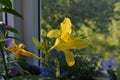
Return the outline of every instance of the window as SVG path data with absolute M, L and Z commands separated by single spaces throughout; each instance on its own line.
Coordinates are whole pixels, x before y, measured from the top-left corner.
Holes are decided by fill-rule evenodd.
M 111 53 L 111 49 L 112 51 L 118 47 L 117 43 L 118 44 L 120 40 L 119 30 L 120 26 L 120 18 L 119 14 L 118 14 L 120 10 L 116 10 L 119 9 L 120 9 L 119 2 L 120 4 L 119 0 L 95 0 L 13 0 L 14 9 L 23 14 L 24 20 L 19 19 L 16 17 L 8 14 L 8 24 L 13 26 L 17 28 L 21 34 L 21 38 L 25 44 L 27 49 L 36 54 L 37 56 L 39 51 L 38 50 L 35 46 L 32 40 L 33 35 L 39 39 L 40 39 L 42 33 L 42 36 L 46 36 L 47 32 L 52 29 L 56 29 L 60 27 L 60 23 L 62 22 L 65 17 L 69 17 L 71 19 L 73 31 L 73 35 L 77 36 L 81 38 L 86 38 L 90 39 L 91 42 L 90 43 L 94 45 L 93 48 L 90 53 L 96 53 L 94 54 L 101 53 Z M 38 62 L 38 61 L 30 59 L 28 59 L 34 63 Z M 107 46 L 104 45 L 106 44 Z M 108 48 L 109 45 L 109 50 Z
M 60 28 L 60 24 L 63 20 L 65 17 L 69 17 L 71 19 L 73 28 L 74 35 L 79 37 L 82 38 L 86 37 L 86 38 L 90 40 L 90 44 L 94 45 L 92 46 L 93 48 L 88 52 L 95 54 L 99 53 L 104 54 L 108 54 L 114 53 L 114 52 L 117 48 L 119 51 L 120 37 L 120 16 L 120 1 L 118 0 L 109 0 L 109 3 L 108 0 L 42 0 L 41 5 L 42 3 L 42 22 L 41 20 L 42 28 L 42 35 L 45 36 L 48 31 L 52 29 L 55 29 Z
M 38 50 L 34 44 L 32 40 L 32 38 L 33 36 L 38 38 L 38 28 L 39 26 L 37 25 L 41 23 L 39 22 L 38 24 L 38 1 L 40 0 L 11 0 L 13 5 L 13 8 L 17 11 L 23 15 L 24 19 L 22 19 L 10 14 L 7 14 L 7 19 L 8 25 L 12 25 L 10 26 L 14 27 L 19 31 L 21 35 L 18 37 L 19 36 L 15 36 L 17 37 L 25 44 L 25 48 L 33 53 L 37 55 L 39 54 L 38 51 Z M 27 61 L 28 59 L 28 63 L 38 64 L 39 60 L 32 58 L 28 58 Z

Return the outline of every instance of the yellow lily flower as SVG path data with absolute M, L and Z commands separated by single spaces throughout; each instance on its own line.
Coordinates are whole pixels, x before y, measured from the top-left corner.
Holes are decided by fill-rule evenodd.
M 33 57 L 42 61 L 44 60 L 44 59 L 35 55 L 28 51 L 23 48 L 25 48 L 24 44 L 21 43 L 17 45 L 14 40 L 12 41 L 13 47 L 9 46 L 5 48 L 7 50 L 13 53 L 15 58 L 15 59 L 19 59 L 21 54 L 22 55 L 29 57 Z
M 55 44 L 54 45 L 50 50 L 54 48 L 56 48 L 58 50 L 64 51 L 67 64 L 69 65 L 67 66 L 73 66 L 75 63 L 74 57 L 73 53 L 68 50 L 73 49 L 79 49 L 86 48 L 88 45 L 88 41 L 79 39 L 74 37 L 71 35 L 72 30 L 71 26 L 72 28 L 72 26 L 71 22 L 69 18 L 65 18 L 63 22 L 62 21 L 60 30 L 56 29 L 57 30 L 52 30 L 48 32 L 47 37 L 52 38 L 56 38 Z

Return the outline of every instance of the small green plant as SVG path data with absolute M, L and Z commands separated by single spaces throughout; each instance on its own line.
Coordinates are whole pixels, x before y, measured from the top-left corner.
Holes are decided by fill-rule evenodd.
M 19 13 L 13 9 L 12 8 L 12 4 L 10 0 L 0 0 L 0 5 L 3 5 L 4 7 L 5 8 L 0 8 L 0 12 L 4 12 L 12 14 L 18 17 L 23 18 L 23 16 Z

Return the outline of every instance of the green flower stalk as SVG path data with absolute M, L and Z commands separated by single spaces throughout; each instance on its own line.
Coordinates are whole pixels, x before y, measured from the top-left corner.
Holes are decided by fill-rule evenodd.
M 4 52 L 4 48 L 3 50 L 4 46 L 3 47 L 4 43 L 5 42 L 1 42 L 0 45 L 0 51 L 2 55 L 2 58 L 5 71 L 5 76 L 6 74 L 5 78 L 9 78 L 7 65 L 6 62 Z

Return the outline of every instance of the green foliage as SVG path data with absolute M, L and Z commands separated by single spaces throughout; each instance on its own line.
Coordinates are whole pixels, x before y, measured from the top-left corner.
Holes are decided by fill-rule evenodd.
M 119 64 L 116 71 L 117 71 L 117 80 L 120 80 L 120 64 Z
M 33 37 L 32 39 L 38 49 L 43 50 L 43 47 L 40 43 L 36 37 Z
M 12 9 L 12 4 L 10 0 L 0 0 L 0 4 L 1 4 L 8 8 Z
M 100 1 L 96 0 L 65 0 L 67 1 L 61 0 L 62 1 L 58 0 L 54 0 L 50 1 L 48 0 L 44 0 L 46 1 L 42 1 L 42 11 L 43 15 L 42 13 L 43 20 L 42 21 L 43 26 L 42 28 L 47 30 L 53 28 L 57 27 L 57 26 L 61 21 L 64 17 L 69 17 L 71 18 L 73 23 L 75 27 L 75 31 L 80 28 L 81 24 L 88 24 L 84 21 L 87 19 L 92 20 L 97 22 L 96 25 L 98 25 L 100 29 L 102 29 L 107 30 L 104 28 L 108 27 L 106 26 L 109 21 L 110 23 L 109 17 L 111 17 L 113 13 L 113 11 L 112 11 L 114 7 L 114 5 L 112 5 L 118 1 L 119 0 L 110 0 L 109 2 L 106 0 L 98 0 Z M 45 3 L 50 3 L 48 4 Z
M 5 45 L 5 41 L 1 41 L 0 44 L 0 52 L 2 52 L 1 48 L 2 49 L 3 49 Z
M 10 28 L 8 29 L 8 28 L 7 29 L 5 24 L 0 24 L 0 55 L 1 56 L 0 59 L 1 60 L 0 63 L 1 65 L 0 65 L 0 68 L 4 68 L 3 70 L 0 71 L 1 72 L 0 75 L 2 75 L 5 76 L 6 79 L 9 78 L 9 74 L 8 74 L 8 71 L 11 64 L 9 62 L 8 58 L 6 58 L 5 56 L 8 56 L 9 54 L 4 54 L 9 52 L 5 52 L 5 47 L 6 47 L 6 39 L 11 36 L 8 35 L 8 31 L 12 32 L 12 33 L 18 33 L 18 31 L 16 29 L 13 28 Z M 19 66 L 19 70 L 21 70 Z M 8 61 L 7 64 L 6 61 Z M 14 37 L 13 39 L 15 39 Z M 17 65 L 16 68 L 17 68 Z M 12 64 L 13 65 L 13 63 Z M 12 37 L 11 38 L 12 38 Z M 8 44 L 9 44 L 9 43 Z M 14 62 L 15 63 L 15 62 Z
M 41 20 L 42 26 L 42 36 L 46 36 L 46 34 L 49 30 L 53 29 L 60 28 L 60 26 L 57 26 L 62 22 L 65 17 L 69 17 L 71 20 L 73 24 L 72 26 L 73 30 L 73 34 L 76 36 L 78 36 L 81 38 L 87 38 L 89 41 L 90 45 L 85 51 L 89 53 L 93 56 L 97 54 L 102 54 L 104 55 L 104 59 L 108 59 L 111 55 L 114 56 L 119 63 L 120 57 L 120 52 L 119 54 L 120 48 L 120 1 L 118 0 L 78 0 L 45 0 L 43 1 L 42 2 L 42 22 Z M 78 61 L 75 66 L 72 67 L 74 68 L 68 69 L 73 72 L 74 72 L 75 75 L 77 75 L 78 70 L 81 71 L 81 73 L 86 74 L 83 72 L 88 72 L 90 75 L 92 71 L 88 71 L 91 70 L 95 70 L 92 68 L 94 67 L 90 65 L 93 63 L 89 64 L 89 62 L 85 67 L 84 63 L 85 60 L 87 60 L 83 58 L 79 58 L 82 60 L 75 60 Z M 112 77 L 110 78 L 116 79 L 116 72 L 114 71 L 109 71 L 110 75 L 114 77 Z M 67 69 L 69 68 L 67 66 L 61 67 Z M 84 70 L 82 69 L 80 70 L 80 68 L 83 67 L 85 68 Z M 80 67 L 76 66 L 77 65 L 79 65 Z M 100 65 L 100 63 L 97 64 Z M 69 75 L 65 76 L 68 77 L 68 76 Z M 82 61 L 83 59 L 83 63 Z M 62 62 L 61 64 L 63 64 Z M 69 76 L 71 76 L 70 74 Z M 50 4 L 47 4 L 48 3 Z
M 60 64 L 58 59 L 56 58 L 54 59 L 56 66 L 56 77 L 60 77 Z
M 16 34 L 20 34 L 19 33 L 15 28 L 6 28 L 6 30 L 12 32 Z
M 0 12 L 4 12 L 12 14 L 23 19 L 23 16 L 16 11 L 12 9 L 12 4 L 10 0 L 0 0 L 0 4 L 5 6 L 5 8 L 0 8 Z
M 0 24 L 0 41 L 2 41 L 6 38 L 13 38 L 18 40 L 20 40 L 12 36 L 8 36 L 8 32 L 14 33 L 15 34 L 19 34 L 19 32 L 14 28 L 6 28 L 6 25 L 4 24 Z
M 114 13 L 115 12 L 120 12 L 120 2 L 117 2 L 115 5 Z
M 1 7 L 0 12 L 4 12 L 12 14 L 18 17 L 23 18 L 23 16 L 14 10 L 9 8 L 2 8 Z
M 39 40 L 35 37 L 32 38 L 32 39 L 34 43 L 39 50 L 41 50 L 42 53 L 46 55 L 47 54 L 48 55 L 49 54 L 49 50 L 50 46 L 48 46 L 49 44 L 48 43 L 48 39 L 45 37 L 43 37 L 41 41 L 37 41 Z M 44 39 L 43 40 L 43 38 L 44 38 Z
M 115 71 L 109 70 L 108 71 L 108 72 L 111 78 L 111 80 L 117 80 L 117 78 L 115 74 Z
M 42 1 L 42 22 L 41 20 L 42 26 L 42 36 L 46 36 L 46 34 L 49 30 L 53 29 L 60 28 L 60 26 L 57 26 L 62 22 L 65 17 L 69 17 L 71 20 L 73 24 L 72 26 L 73 30 L 73 34 L 82 38 L 86 38 L 85 37 L 89 40 L 91 46 L 92 46 L 90 50 L 89 48 L 89 52 L 92 54 L 96 54 L 100 53 L 106 55 L 104 56 L 110 56 L 110 55 L 115 53 L 118 55 L 120 54 L 114 50 L 119 49 L 120 40 L 119 23 L 120 23 L 119 4 L 120 3 L 119 0 L 99 0 L 61 0 L 44 0 L 46 1 Z M 109 57 L 105 57 L 107 58 Z M 50 4 L 47 4 L 48 3 Z M 84 34 L 86 35 L 83 35 Z
M 78 54 L 76 53 L 78 55 L 75 55 L 75 61 L 76 61 L 75 65 L 71 67 L 65 65 L 67 64 L 64 62 L 64 57 L 59 55 L 59 60 L 61 64 L 60 69 L 62 74 L 62 70 L 64 74 L 66 71 L 66 74 L 59 79 L 64 79 L 62 80 L 67 79 L 72 79 L 72 76 L 74 76 L 73 80 L 74 79 L 78 79 L 79 78 L 81 80 L 92 80 L 92 77 L 98 74 L 95 72 L 97 71 L 99 67 L 98 66 L 98 58 L 93 57 L 89 58 L 91 57 L 88 57 L 88 55 L 85 55 L 79 54 L 79 51 Z M 62 57 L 62 61 L 61 59 Z

